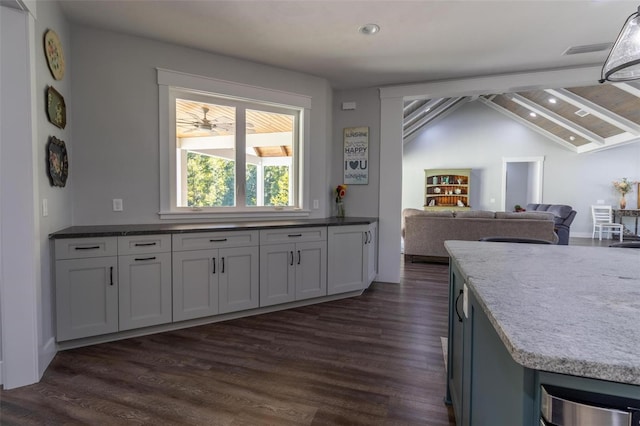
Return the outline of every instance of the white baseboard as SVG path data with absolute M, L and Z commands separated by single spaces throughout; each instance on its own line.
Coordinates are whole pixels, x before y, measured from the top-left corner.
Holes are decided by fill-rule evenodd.
M 39 355 L 39 363 L 38 378 L 40 379 L 51 362 L 57 353 L 55 338 L 51 337 L 43 347 L 42 351 Z

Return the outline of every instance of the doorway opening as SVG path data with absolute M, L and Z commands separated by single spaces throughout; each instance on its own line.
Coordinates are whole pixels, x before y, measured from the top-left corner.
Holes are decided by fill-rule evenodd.
M 529 203 L 542 203 L 543 169 L 544 157 L 504 157 L 503 162 L 502 191 L 502 211 L 513 211 L 516 205 L 520 205 L 524 208 Z

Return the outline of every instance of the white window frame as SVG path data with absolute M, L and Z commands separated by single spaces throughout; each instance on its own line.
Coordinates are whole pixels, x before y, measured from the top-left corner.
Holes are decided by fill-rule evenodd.
M 157 77 L 159 92 L 159 145 L 160 205 L 159 218 L 164 219 L 247 219 L 266 218 L 271 219 L 309 216 L 309 151 L 307 145 L 310 139 L 309 121 L 311 106 L 311 98 L 303 95 L 189 74 L 157 68 Z M 298 205 L 293 207 L 275 206 L 258 206 L 211 208 L 178 207 L 176 200 L 177 189 L 176 164 L 176 156 L 175 101 L 177 92 L 187 92 L 196 95 L 207 95 L 282 107 L 299 111 L 298 130 L 298 153 L 295 166 L 298 174 L 295 188 Z

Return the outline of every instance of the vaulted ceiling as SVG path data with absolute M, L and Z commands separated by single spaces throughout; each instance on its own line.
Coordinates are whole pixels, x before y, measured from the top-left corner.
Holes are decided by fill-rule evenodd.
M 467 102 L 474 101 L 480 102 L 544 135 L 553 141 L 574 152 L 579 153 L 605 149 L 640 140 L 640 84 L 633 82 L 590 86 L 526 91 L 514 93 L 492 94 L 471 98 L 467 97 L 457 98 L 427 99 L 407 101 L 404 107 L 404 133 L 403 138 L 405 143 L 414 139 L 420 130 L 450 113 Z

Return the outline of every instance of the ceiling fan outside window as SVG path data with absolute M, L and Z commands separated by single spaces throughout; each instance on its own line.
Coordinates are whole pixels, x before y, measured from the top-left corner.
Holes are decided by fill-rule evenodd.
M 180 99 L 176 99 L 176 124 L 178 137 L 214 136 L 221 135 L 231 135 L 235 133 L 235 108 L 230 106 L 207 104 Z

